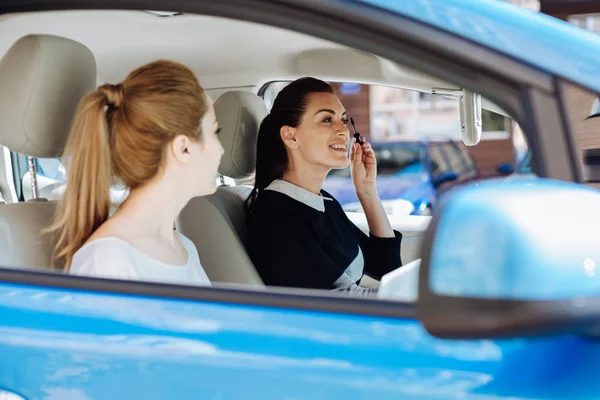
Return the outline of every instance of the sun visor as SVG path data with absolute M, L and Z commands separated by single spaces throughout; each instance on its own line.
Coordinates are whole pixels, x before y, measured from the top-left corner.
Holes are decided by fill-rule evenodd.
M 294 58 L 293 65 L 295 74 L 299 76 L 313 76 L 327 81 L 348 82 L 379 85 L 390 85 L 395 87 L 426 92 L 430 92 L 431 87 L 447 85 L 443 82 L 400 66 L 392 62 L 378 57 L 372 54 L 351 49 L 312 49 L 297 54 Z

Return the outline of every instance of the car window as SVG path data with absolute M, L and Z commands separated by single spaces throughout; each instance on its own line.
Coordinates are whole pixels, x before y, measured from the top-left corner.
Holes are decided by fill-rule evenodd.
M 330 82 L 336 94 L 346 109 L 347 113 L 355 120 L 357 130 L 372 144 L 377 158 L 380 190 L 384 202 L 408 201 L 413 204 L 413 213 L 429 212 L 437 195 L 432 185 L 440 173 L 453 171 L 459 174 L 475 170 L 476 164 L 490 164 L 488 151 L 477 152 L 476 146 L 468 148 L 462 144 L 459 102 L 455 99 L 420 91 L 375 85 L 368 85 L 349 82 Z M 491 147 L 497 158 L 509 163 L 513 161 L 514 152 L 511 140 L 512 132 L 508 129 L 507 118 L 489 110 L 482 110 L 483 124 L 482 142 L 494 142 Z M 324 189 L 338 199 L 346 211 L 361 211 L 361 207 L 352 185 L 350 168 L 339 170 L 331 170 L 325 182 Z M 278 94 L 289 82 L 273 82 L 260 89 L 268 110 Z M 497 141 L 503 142 L 504 146 L 498 148 Z M 496 176 L 494 164 L 491 176 Z
M 38 179 L 37 185 L 38 189 L 38 195 L 49 200 L 58 200 L 64 191 L 60 188 L 66 184 L 66 171 L 62 162 L 61 158 L 34 158 L 34 162 Z M 111 186 L 111 198 L 114 206 L 121 204 L 126 198 L 129 192 L 122 184 L 116 183 Z M 215 179 L 217 186 L 224 185 L 232 186 L 236 182 L 231 178 L 218 175 Z M 30 173 L 26 171 L 19 181 L 21 187 L 31 188 L 30 177 Z M 23 194 L 26 201 L 32 197 L 31 191 L 27 190 Z M 29 159 L 21 155 L 22 158 Z
M 378 162 L 378 176 L 393 176 L 405 172 L 409 169 L 416 172 L 421 172 L 424 167 L 424 153 L 421 146 L 393 146 L 376 149 L 375 152 Z
M 455 142 L 455 148 L 458 154 L 457 156 L 461 159 L 462 163 L 462 167 L 463 171 L 467 173 L 475 171 L 475 164 L 473 160 L 467 147 L 461 142 Z
M 448 161 L 448 166 L 449 170 L 454 172 L 458 174 L 463 174 L 466 170 L 464 161 L 461 153 L 457 146 L 450 143 L 445 143 L 440 145 L 445 154 Z
M 35 158 L 36 172 L 40 175 L 50 178 L 58 180 L 63 180 L 65 172 L 60 158 Z
M 378 173 L 380 190 L 385 202 L 408 201 L 413 204 L 413 213 L 429 212 L 434 205 L 437 192 L 431 185 L 442 173 L 454 172 L 458 175 L 478 176 L 480 170 L 484 171 L 483 178 L 504 176 L 516 166 L 516 142 L 526 145 L 523 136 L 512 119 L 487 109 L 482 109 L 482 141 L 476 146 L 467 147 L 462 143 L 459 102 L 455 99 L 424 92 L 376 85 L 368 85 L 349 82 L 330 82 L 336 94 L 346 109 L 347 113 L 355 120 L 357 130 L 372 143 L 378 162 Z M 362 211 L 361 207 L 352 185 L 349 168 L 339 170 L 331 170 L 325 182 L 324 189 L 338 199 L 346 211 Z M 289 82 L 273 82 L 260 89 L 268 110 L 279 93 Z M 419 157 L 423 162 L 412 162 L 420 145 Z
M 528 150 L 523 157 L 519 162 L 517 167 L 517 171 L 522 174 L 528 174 L 532 173 L 533 169 L 533 162 L 530 149 Z
M 431 168 L 434 179 L 441 173 L 450 171 L 450 167 L 447 160 L 446 156 L 444 154 L 440 145 L 436 143 L 430 145 L 430 156 Z
M 391 82 L 395 71 L 386 71 L 391 73 L 390 82 L 386 85 L 385 79 L 376 79 L 381 85 L 371 85 L 345 81 L 331 82 L 333 89 L 351 117 L 355 120 L 357 130 L 372 143 L 378 162 L 378 172 L 377 189 L 385 211 L 394 217 L 419 217 L 415 223 L 413 219 L 393 218 L 393 227 L 400 232 L 414 228 L 414 234 L 402 244 L 402 259 L 406 263 L 416 260 L 420 255 L 420 241 L 427 224 L 427 218 L 435 208 L 440 194 L 438 187 L 434 182 L 442 173 L 465 168 L 465 159 L 450 142 L 461 141 L 461 126 L 458 99 L 432 94 L 432 84 L 411 86 L 408 82 Z M 326 179 L 323 187 L 338 201 L 358 228 L 369 235 L 368 226 L 363 215 L 355 215 L 364 211 L 357 197 L 348 169 L 332 172 Z M 484 131 L 482 137 L 482 147 L 491 148 L 493 153 L 500 159 L 512 160 L 514 149 L 512 144 L 513 132 L 507 129 L 504 117 L 499 118 L 484 111 Z M 37 189 L 66 183 L 60 159 L 35 159 L 38 175 Z M 254 92 L 262 92 L 266 106 L 270 108 L 278 93 L 288 83 L 284 82 L 274 82 L 261 89 L 250 85 L 282 76 L 295 76 L 292 70 L 281 75 L 273 74 L 251 82 L 244 88 Z M 214 84 L 214 88 L 225 87 L 219 84 L 235 76 L 240 85 L 244 85 L 245 76 L 226 70 L 220 71 L 219 80 L 215 76 L 201 76 L 210 73 L 195 65 L 202 78 Z M 474 165 L 487 164 L 490 152 L 479 151 L 480 145 L 465 149 Z M 302 35 L 297 43 L 290 44 L 290 52 L 298 47 L 312 46 L 311 37 Z M 212 226 L 204 226 L 204 219 L 193 223 L 205 230 L 212 231 Z M 116 56 L 107 54 L 105 60 L 119 60 Z M 107 75 L 102 75 L 99 70 L 99 80 L 105 81 Z M 373 77 L 382 76 L 380 70 L 375 70 Z M 297 57 L 312 54 L 303 50 Z M 418 73 L 415 81 L 427 78 Z M 497 141 L 501 141 L 507 146 L 498 148 Z M 213 66 L 218 66 L 219 59 L 215 57 Z M 179 20 L 169 19 L 176 26 Z M 58 199 L 61 192 L 52 192 Z M 219 21 L 214 21 L 215 27 L 219 27 Z M 364 65 L 365 70 L 369 70 L 370 65 Z M 114 82 L 122 78 L 115 77 Z M 448 186 L 454 184 L 448 180 Z
M 399 146 L 378 146 L 374 147 L 374 151 L 377 161 L 377 172 L 378 176 L 394 176 L 409 171 L 417 173 L 424 171 L 425 165 L 425 155 L 424 146 L 408 144 Z M 350 168 L 343 168 L 345 169 L 332 170 L 328 176 L 333 177 L 350 177 Z
M 475 170 L 475 164 L 470 154 L 466 148 L 465 144 L 460 143 L 459 146 L 463 160 L 464 164 L 466 170 L 471 171 Z

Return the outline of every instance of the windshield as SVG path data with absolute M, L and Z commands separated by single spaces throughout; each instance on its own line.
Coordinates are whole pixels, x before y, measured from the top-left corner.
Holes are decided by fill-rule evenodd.
M 408 174 L 418 174 L 422 173 L 425 167 L 424 158 L 424 147 L 416 144 L 394 144 L 390 143 L 383 147 L 374 145 L 373 147 L 377 161 L 377 172 L 378 176 L 396 176 Z M 346 177 L 350 177 L 350 171 L 348 167 L 344 169 L 332 170 L 329 176 Z

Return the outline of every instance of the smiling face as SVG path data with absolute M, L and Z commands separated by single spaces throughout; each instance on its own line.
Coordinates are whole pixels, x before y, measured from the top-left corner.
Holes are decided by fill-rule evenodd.
M 300 161 L 329 170 L 347 167 L 349 163 L 348 150 L 350 136 L 347 126 L 348 121 L 344 107 L 336 96 L 331 93 L 313 93 L 308 95 L 304 114 L 298 126 L 294 128 L 287 126 L 282 127 L 281 136 L 296 162 Z

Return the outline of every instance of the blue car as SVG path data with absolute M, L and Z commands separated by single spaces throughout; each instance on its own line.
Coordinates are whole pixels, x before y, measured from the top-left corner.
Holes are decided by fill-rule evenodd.
M 568 95 L 600 93 L 600 38 L 568 23 L 497 0 L 348 0 L 342 1 L 270 0 L 191 1 L 187 0 L 24 0 L 0 2 L 0 146 L 0 191 L 7 204 L 0 204 L 0 400 L 205 399 L 320 400 L 324 399 L 487 400 L 590 400 L 600 398 L 600 274 L 598 192 L 585 184 L 572 112 L 589 113 L 585 101 L 570 101 Z M 214 196 L 194 199 L 175 227 L 193 239 L 213 287 L 198 287 L 72 276 L 49 268 L 52 239 L 43 235 L 57 205 L 21 182 L 28 169 L 23 157 L 60 158 L 77 101 L 99 83 L 121 81 L 129 70 L 148 61 L 167 57 L 192 65 L 213 101 L 229 91 L 249 92 L 266 100 L 262 89 L 267 82 L 313 75 L 330 81 L 372 83 L 468 98 L 469 144 L 477 145 L 478 102 L 512 116 L 522 128 L 541 178 L 469 183 L 443 193 L 431 216 L 390 215 L 390 224 L 403 234 L 401 252 L 404 265 L 382 278 L 376 298 L 356 298 L 337 293 L 264 287 L 244 251 L 244 212 L 239 193 L 222 186 Z M 249 106 L 232 103 L 218 118 L 230 166 L 254 156 L 255 134 Z M 415 193 L 410 201 L 422 201 L 432 195 Z M 27 47 L 11 47 L 27 34 Z M 600 164 L 590 155 L 586 171 Z M 365 230 L 366 222 L 354 214 L 356 225 Z M 241 167 L 231 178 L 248 178 Z M 25 189 L 37 195 L 26 201 Z
M 378 192 L 388 213 L 393 213 L 399 200 L 409 201 L 413 206 L 406 211 L 413 215 L 431 215 L 432 208 L 436 201 L 437 195 L 459 183 L 463 183 L 477 178 L 478 172 L 472 159 L 467 150 L 451 140 L 427 140 L 423 141 L 415 141 L 372 143 L 378 162 L 377 177 Z M 362 210 L 351 179 L 350 168 L 339 170 L 332 170 L 325 181 L 324 189 L 330 193 L 339 201 L 346 211 L 354 212 Z

